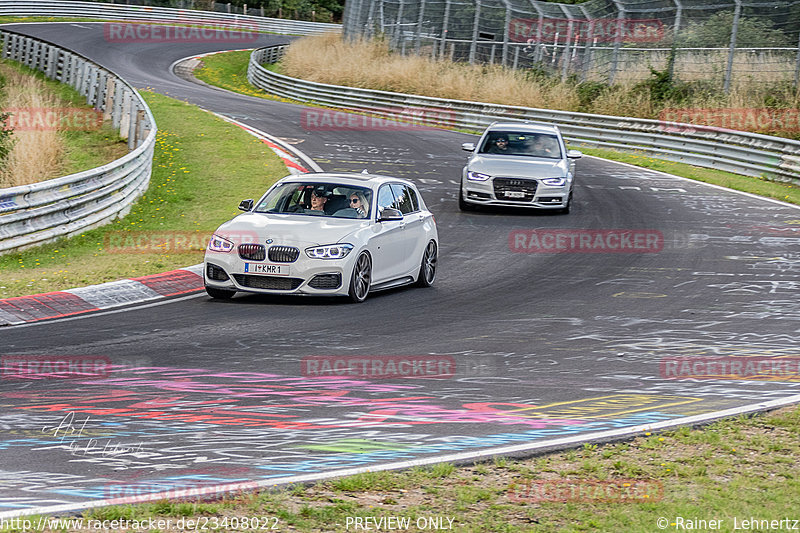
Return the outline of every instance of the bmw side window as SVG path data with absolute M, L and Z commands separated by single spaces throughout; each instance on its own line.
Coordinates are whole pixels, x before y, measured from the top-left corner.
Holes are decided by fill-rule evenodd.
M 378 212 L 378 217 L 385 208 L 397 208 L 395 204 L 395 199 L 391 189 L 389 185 L 384 185 L 379 189 L 377 202 Z
M 405 215 L 413 211 L 413 206 L 405 185 L 397 184 L 392 184 L 391 187 L 396 199 L 395 208 Z
M 409 199 L 410 199 L 412 204 L 413 210 L 415 212 L 420 210 L 420 206 L 419 201 L 416 190 L 412 187 L 407 187 Z

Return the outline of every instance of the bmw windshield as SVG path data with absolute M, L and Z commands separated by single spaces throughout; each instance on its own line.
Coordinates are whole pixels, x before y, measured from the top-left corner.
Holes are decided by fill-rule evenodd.
M 255 212 L 260 213 L 289 214 L 343 218 L 365 219 L 369 217 L 372 198 L 372 190 L 366 187 L 329 183 L 301 182 L 289 182 L 277 186 L 268 193 L 257 205 Z

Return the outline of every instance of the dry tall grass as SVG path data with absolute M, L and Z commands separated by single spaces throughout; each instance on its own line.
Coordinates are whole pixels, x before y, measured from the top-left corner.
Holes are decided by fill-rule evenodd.
M 337 33 L 298 39 L 288 48 L 282 64 L 287 75 L 317 82 L 456 99 L 571 111 L 583 111 L 608 115 L 657 119 L 664 108 L 763 108 L 780 101 L 780 107 L 800 107 L 800 92 L 787 84 L 780 88 L 774 84 L 752 82 L 758 66 L 747 64 L 745 56 L 737 56 L 734 71 L 745 74 L 735 78 L 729 95 L 718 90 L 694 91 L 688 100 L 655 102 L 640 82 L 650 74 L 648 65 L 624 64 L 618 77 L 618 83 L 581 102 L 580 88 L 574 83 L 525 76 L 525 72 L 488 65 L 474 65 L 392 53 L 386 42 L 376 41 L 344 42 Z M 694 62 L 708 73 L 715 67 L 699 58 L 692 56 L 681 60 Z M 761 74 L 764 82 L 776 81 L 768 71 Z M 664 68 L 667 60 L 664 54 L 664 65 L 653 65 L 654 68 Z
M 0 171 L 0 188 L 29 184 L 60 176 L 65 145 L 59 131 L 52 129 L 40 129 L 38 130 L 16 130 L 13 134 L 14 145 Z M 0 102 L 0 109 L 54 109 L 63 105 L 58 98 L 51 93 L 42 81 L 24 74 L 8 66 L 0 64 L 0 74 L 5 80 L 4 93 Z
M 319 82 L 446 98 L 532 107 L 573 110 L 577 108 L 579 101 L 575 89 L 566 84 L 526 80 L 523 72 L 490 65 L 469 65 L 415 56 L 403 56 L 392 54 L 385 43 L 374 41 L 344 42 L 337 33 L 298 39 L 287 50 L 283 63 L 287 75 Z

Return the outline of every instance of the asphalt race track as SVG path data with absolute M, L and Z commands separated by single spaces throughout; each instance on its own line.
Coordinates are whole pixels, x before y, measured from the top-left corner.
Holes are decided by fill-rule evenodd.
M 168 69 L 179 58 L 225 48 L 242 48 L 242 43 L 106 43 L 100 24 L 69 24 L 11 25 L 12 29 L 62 44 L 110 68 L 139 88 L 147 87 L 231 117 L 283 139 L 309 155 L 326 170 L 385 173 L 415 180 L 436 217 L 441 243 L 438 277 L 433 289 L 412 288 L 374 294 L 361 306 L 330 299 L 239 296 L 230 301 L 213 301 L 203 294 L 153 305 L 0 329 L 4 356 L 54 355 L 96 357 L 114 365 L 107 375 L 85 380 L 0 380 L 0 510 L 31 513 L 37 508 L 240 482 L 276 483 L 351 469 L 488 452 L 493 448 L 531 443 L 546 446 L 566 437 L 586 438 L 789 397 L 800 393 L 800 380 L 772 364 L 800 356 L 800 209 L 592 157 L 579 160 L 574 209 L 568 216 L 501 211 L 461 213 L 456 206 L 457 182 L 466 155 L 459 145 L 475 137 L 445 130 L 387 131 L 304 131 L 301 120 L 302 106 L 235 95 L 181 80 Z M 530 235 L 556 237 L 555 229 L 581 230 L 594 238 L 623 230 L 660 239 L 658 246 L 626 253 L 587 253 L 586 249 L 538 254 Z M 436 377 L 348 376 L 319 378 L 314 366 L 355 358 L 372 362 L 405 361 L 437 372 Z M 697 361 L 770 361 L 751 376 L 741 367 L 732 380 L 718 365 L 699 377 L 676 363 L 685 357 Z M 286 37 L 266 36 L 252 47 L 281 42 Z

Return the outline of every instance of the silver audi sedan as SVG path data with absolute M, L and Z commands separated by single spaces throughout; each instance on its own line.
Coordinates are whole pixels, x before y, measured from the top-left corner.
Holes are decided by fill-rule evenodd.
M 481 205 L 533 208 L 569 212 L 572 199 L 575 161 L 582 156 L 581 152 L 567 149 L 558 127 L 548 124 L 525 122 L 495 122 L 487 128 L 477 143 L 463 143 L 462 149 L 472 153 L 463 169 L 459 197 L 460 210 L 467 211 Z

